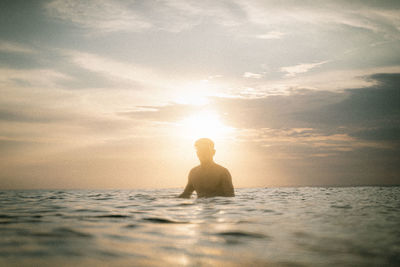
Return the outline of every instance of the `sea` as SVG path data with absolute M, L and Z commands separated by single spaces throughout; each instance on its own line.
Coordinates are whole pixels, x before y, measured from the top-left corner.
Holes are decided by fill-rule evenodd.
M 387 187 L 367 186 L 363 187 L 290 187 L 268 188 L 240 188 L 235 190 L 237 197 L 231 198 L 218 197 L 181 199 L 176 197 L 182 189 L 122 190 L 15 190 L 0 191 L 0 266 L 400 266 L 400 186 Z

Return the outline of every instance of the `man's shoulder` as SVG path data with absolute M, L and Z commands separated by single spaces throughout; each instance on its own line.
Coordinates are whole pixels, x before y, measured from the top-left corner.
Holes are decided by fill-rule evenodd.
M 195 172 L 199 170 L 201 166 L 202 165 L 199 165 L 194 167 L 190 170 L 190 174 Z
M 227 175 L 229 176 L 230 174 L 228 169 L 218 164 L 215 164 L 215 166 L 221 174 Z
M 216 169 L 221 172 L 228 173 L 229 173 L 228 169 L 224 167 L 223 166 L 216 163 L 214 163 L 212 168 Z M 201 171 L 201 165 L 199 165 L 194 167 L 190 170 L 190 174 L 195 174 L 197 172 Z
M 215 163 L 216 168 L 226 171 L 228 171 L 228 169 L 219 164 Z

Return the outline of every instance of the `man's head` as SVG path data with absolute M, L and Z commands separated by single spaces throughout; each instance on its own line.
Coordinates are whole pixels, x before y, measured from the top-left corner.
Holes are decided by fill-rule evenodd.
M 202 139 L 198 139 L 195 143 L 196 152 L 199 159 L 202 164 L 205 163 L 213 161 L 213 157 L 215 154 L 214 143 L 211 139 L 205 138 L 200 138 Z

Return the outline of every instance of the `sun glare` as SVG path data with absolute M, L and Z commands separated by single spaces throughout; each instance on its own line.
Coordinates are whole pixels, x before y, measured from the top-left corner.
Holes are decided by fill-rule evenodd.
M 182 128 L 182 133 L 184 136 L 193 140 L 198 138 L 207 137 L 212 139 L 216 139 L 227 138 L 234 130 L 234 128 L 226 126 L 221 122 L 218 114 L 212 111 L 201 111 L 186 118 L 182 120 L 179 124 Z
M 173 97 L 174 101 L 178 103 L 192 105 L 200 106 L 209 103 L 209 97 L 219 95 L 224 88 L 225 87 L 221 84 L 215 81 L 203 80 L 198 81 L 193 81 L 184 83 L 181 85 L 177 86 L 178 90 Z

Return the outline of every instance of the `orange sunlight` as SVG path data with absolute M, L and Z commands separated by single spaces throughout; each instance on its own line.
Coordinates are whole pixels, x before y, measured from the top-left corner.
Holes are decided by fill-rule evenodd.
M 180 130 L 184 137 L 193 140 L 204 137 L 207 137 L 213 139 L 219 139 L 226 138 L 234 132 L 234 128 L 224 125 L 221 121 L 219 116 L 216 112 L 208 110 L 204 110 L 189 116 L 179 122 Z

